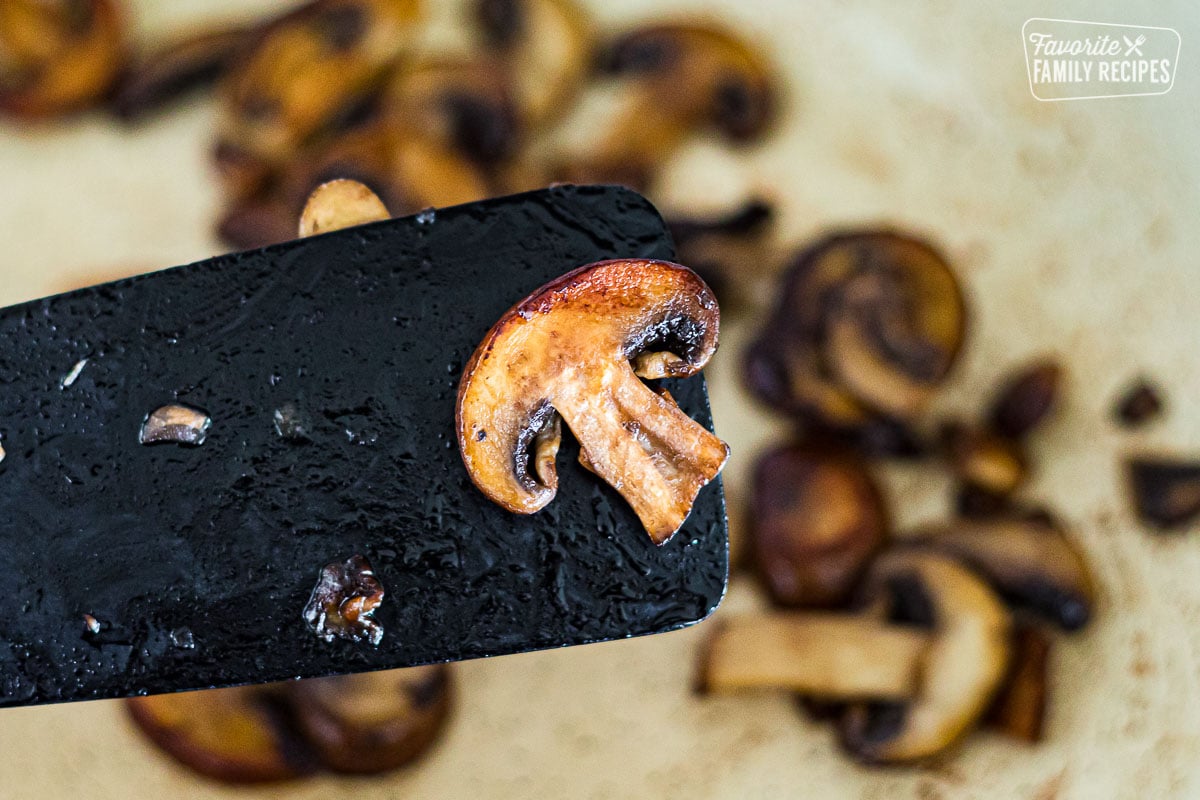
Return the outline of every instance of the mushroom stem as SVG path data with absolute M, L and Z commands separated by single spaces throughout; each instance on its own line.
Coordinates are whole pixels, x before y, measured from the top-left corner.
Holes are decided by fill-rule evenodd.
M 670 399 L 654 392 L 639 380 L 627 362 L 612 362 L 596 367 L 604 374 L 582 381 L 575 378 L 563 380 L 553 403 L 579 441 L 588 467 L 621 493 L 637 514 L 656 544 L 664 544 L 682 525 L 699 490 L 719 474 L 729 455 L 728 447 L 703 426 L 691 419 Z M 637 481 L 626 481 L 630 475 L 639 476 Z
M 907 700 L 916 694 L 922 659 L 930 643 L 930 633 L 916 628 L 906 628 L 871 619 L 840 614 L 806 613 L 735 617 L 716 630 L 701 668 L 700 684 L 705 691 L 721 692 L 755 688 L 783 689 L 828 699 L 845 700 Z

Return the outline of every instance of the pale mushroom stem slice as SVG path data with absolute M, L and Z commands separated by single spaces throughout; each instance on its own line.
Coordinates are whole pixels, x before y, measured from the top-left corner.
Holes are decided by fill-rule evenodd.
M 824 699 L 839 700 L 907 700 L 916 695 L 923 657 L 931 642 L 931 633 L 916 628 L 891 625 L 883 621 L 831 613 L 799 613 L 736 617 L 725 621 L 716 629 L 701 663 L 698 689 L 707 692 L 725 692 L 765 688 L 786 690 Z

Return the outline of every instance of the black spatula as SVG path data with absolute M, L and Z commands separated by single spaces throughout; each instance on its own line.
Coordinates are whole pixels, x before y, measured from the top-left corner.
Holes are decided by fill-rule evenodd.
M 580 466 L 569 438 L 559 459 L 560 494 L 543 512 L 516 516 L 492 504 L 471 484 L 456 448 L 453 404 L 461 369 L 491 323 L 538 285 L 583 264 L 614 257 L 672 258 L 672 244 L 656 211 L 640 196 L 619 188 L 567 187 L 442 210 L 212 260 L 0 310 L 0 618 L 0 706 L 17 706 L 310 677 L 514 653 L 668 631 L 702 620 L 720 602 L 727 572 L 725 513 L 719 481 L 703 489 L 684 528 L 663 547 L 655 547 L 621 496 Z M 302 616 L 323 565 L 364 554 L 388 593 L 373 617 L 386 631 L 380 644 L 319 639 Z M 213 421 L 202 446 L 142 445 L 138 438 L 148 413 L 171 403 L 202 410 Z M 703 379 L 663 382 L 686 413 L 712 427 Z

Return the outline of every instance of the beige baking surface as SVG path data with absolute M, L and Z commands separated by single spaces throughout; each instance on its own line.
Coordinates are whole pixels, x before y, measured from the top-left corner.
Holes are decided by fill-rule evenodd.
M 1113 469 L 1121 450 L 1172 445 L 1200 453 L 1200 148 L 1200 74 L 1193 48 L 1200 40 L 1200 12 L 1194 3 L 981 3 L 805 0 L 666 2 L 662 7 L 717 10 L 758 36 L 791 78 L 787 121 L 770 145 L 743 155 L 700 144 L 674 163 L 663 198 L 673 207 L 708 207 L 768 187 L 781 201 L 787 242 L 798 242 L 831 225 L 881 221 L 915 227 L 942 242 L 962 270 L 974 310 L 973 342 L 940 407 L 970 411 L 1003 367 L 1034 353 L 1056 352 L 1071 364 L 1069 408 L 1038 440 L 1039 471 L 1032 493 L 1050 498 L 1075 523 L 1099 574 L 1104 596 L 1097 625 L 1056 650 L 1055 699 L 1047 743 L 1033 750 L 981 733 L 936 768 L 879 772 L 859 769 L 835 753 L 829 731 L 803 720 L 784 696 L 695 699 L 687 693 L 692 654 L 705 628 L 647 639 L 461 665 L 461 707 L 451 731 L 434 755 L 410 773 L 372 781 L 323 781 L 261 792 L 231 791 L 198 782 L 154 753 L 132 733 L 117 703 L 0 712 L 0 796 L 7 798 L 326 797 L 335 792 L 365 798 L 783 798 L 1200 798 L 1200 543 L 1194 536 L 1155 539 L 1133 524 Z M 58 290 L 84 278 L 184 262 L 218 252 L 210 232 L 217 201 L 205 158 L 211 111 L 199 106 L 128 134 L 94 117 L 32 133 L 0 127 L 0 306 Z M 1182 65 L 1174 91 L 1163 97 L 1043 104 L 1029 96 L 1019 31 L 1031 15 L 1174 26 L 1182 32 Z M 753 454 L 780 426 L 750 410 L 734 379 L 743 326 L 730 322 L 711 374 L 719 430 L 736 448 L 729 474 L 733 492 L 740 491 Z M 1106 419 L 1115 390 L 1142 369 L 1159 378 L 1170 391 L 1171 415 L 1142 434 L 1118 434 Z M 945 485 L 922 470 L 888 475 L 901 518 L 914 521 L 944 513 Z M 140 26 L 155 32 L 225 9 L 264 8 L 271 2 L 141 2 L 135 3 Z M 594 2 L 606 21 L 648 16 L 639 0 Z M 754 606 L 754 590 L 738 581 L 722 614 Z

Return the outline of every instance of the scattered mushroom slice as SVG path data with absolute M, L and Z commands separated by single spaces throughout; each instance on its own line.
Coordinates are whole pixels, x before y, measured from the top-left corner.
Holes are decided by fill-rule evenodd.
M 775 93 L 769 64 L 756 48 L 719 26 L 679 22 L 651 26 L 625 34 L 609 45 L 601 61 L 606 71 L 620 79 L 622 101 L 606 123 L 606 134 L 581 153 L 570 156 L 566 177 L 576 181 L 618 181 L 643 188 L 665 160 L 693 134 L 710 127 L 736 143 L 754 140 L 762 136 L 775 115 Z
M 873 415 L 863 404 L 831 380 L 821 365 L 819 352 L 814 343 L 804 338 L 792 328 L 782 329 L 771 324 L 747 351 L 743 366 L 743 381 L 749 391 L 760 401 L 773 408 L 809 420 L 816 420 L 820 426 L 840 431 L 855 430 L 871 421 Z
M 848 708 L 840 724 L 841 742 L 855 757 L 870 763 L 905 762 L 927 758 L 953 745 L 980 720 L 1006 673 L 1010 654 L 1011 619 L 1003 604 L 980 578 L 950 558 L 932 553 L 894 551 L 879 558 L 871 572 L 866 593 L 876 596 L 875 613 L 895 621 L 929 625 L 930 645 L 922 659 L 919 687 L 911 699 L 898 703 L 857 703 Z
M 865 465 L 851 456 L 794 446 L 773 450 L 760 459 L 754 475 L 752 544 L 756 565 L 774 602 L 785 606 L 830 607 L 844 603 L 869 562 L 885 543 L 889 527 L 882 497 Z
M 385 112 L 399 124 L 409 127 L 420 136 L 439 142 L 479 165 L 492 166 L 509 161 L 522 143 L 523 131 L 521 120 L 502 70 L 487 60 L 442 60 L 422 61 L 400 70 L 390 83 L 383 100 Z
M 122 78 L 111 100 L 113 111 L 124 120 L 134 121 L 165 106 L 186 93 L 215 83 L 233 63 L 235 58 L 252 40 L 253 27 L 230 26 L 204 30 L 164 44 L 139 56 Z
M 264 783 L 290 779 L 313 771 L 316 765 L 306 747 L 289 728 L 278 685 L 181 693 L 133 698 L 127 701 L 127 708 L 133 720 L 148 738 L 174 758 L 198 773 L 228 783 Z
M 191 446 L 200 446 L 205 442 L 213 421 L 202 411 L 184 405 L 166 405 L 149 414 L 143 424 L 139 438 L 140 443 L 144 445 L 163 443 L 173 443 Z
M 720 313 L 709 289 L 687 268 L 658 260 L 617 260 L 582 267 L 542 287 L 505 314 L 487 334 L 463 372 L 457 400 L 457 433 L 461 453 L 471 479 L 488 497 L 511 512 L 529 514 L 547 506 L 558 490 L 555 474 L 538 475 L 529 469 L 530 447 L 553 413 L 560 416 L 576 437 L 591 468 L 626 498 L 656 544 L 666 542 L 684 522 L 700 489 L 718 475 L 728 457 L 728 447 L 671 401 L 642 384 L 629 361 L 643 353 L 670 352 L 677 358 L 654 360 L 674 377 L 687 377 L 703 368 L 716 349 Z
M 300 217 L 299 236 L 305 237 L 329 232 L 389 218 L 388 210 L 378 196 L 367 187 L 356 181 L 341 179 L 321 184 L 310 196 Z
M 774 215 L 773 205 L 756 197 L 722 215 L 711 217 L 675 216 L 667 220 L 680 260 L 690 264 L 712 288 L 723 305 L 746 294 L 747 279 L 764 272 L 773 260 L 769 251 L 771 237 L 767 235 Z
M 1042 520 L 1026 518 L 1003 518 L 990 521 L 964 521 L 919 532 L 914 541 L 955 557 L 979 573 L 1010 603 L 1037 613 L 1068 631 L 1076 631 L 1087 625 L 1093 614 L 1096 598 L 1095 583 L 1080 551 L 1057 525 Z
M 916 628 L 891 625 L 885 621 L 842 614 L 803 612 L 730 618 L 717 623 L 702 655 L 696 685 L 697 691 L 718 693 L 751 689 L 784 689 L 824 699 L 907 699 L 917 694 L 925 655 L 932 643 L 931 633 Z
M 297 682 L 288 686 L 287 693 L 296 727 L 324 766 L 336 772 L 350 774 L 376 774 L 402 767 L 420 757 L 436 740 L 448 721 L 452 705 L 453 687 L 449 666 L 438 665 Z
M 1037 627 L 1023 624 L 1016 629 L 1013 639 L 1013 656 L 1008 674 L 987 715 L 988 725 L 1008 737 L 1032 743 L 1040 742 L 1043 738 L 1049 692 L 1049 667 L 1051 644 L 1049 637 Z
M 1127 389 L 1120 399 L 1114 413 L 1119 423 L 1124 427 L 1133 428 L 1144 424 L 1161 415 L 1164 405 L 1161 392 L 1154 384 L 1143 378 Z
M 1169 457 L 1137 457 L 1127 460 L 1126 469 L 1137 513 L 1144 522 L 1162 530 L 1182 528 L 1200 517 L 1200 462 Z
M 991 429 L 1002 437 L 1014 440 L 1021 439 L 1046 419 L 1053 411 L 1060 395 L 1063 372 L 1061 365 L 1051 359 L 1042 359 L 1023 368 L 1010 378 L 999 390 L 988 413 L 988 418 Z
M 475 25 L 481 34 L 485 49 L 500 57 L 525 124 L 534 127 L 561 113 L 581 87 L 588 69 L 593 46 L 591 21 L 574 0 L 472 0 L 471 13 Z
M 966 314 L 964 300 L 955 275 L 944 258 L 926 242 L 893 232 L 865 232 L 832 237 L 819 247 L 819 259 L 849 264 L 849 275 L 834 291 L 825 310 L 825 357 L 833 375 L 862 402 L 882 412 L 900 418 L 909 417 L 921 410 L 953 366 L 964 339 Z
M 5 0 L 0 6 L 0 112 L 22 117 L 47 117 L 82 109 L 100 101 L 116 79 L 124 61 L 124 26 L 117 0 Z
M 1029 472 L 1028 461 L 1016 441 L 999 435 L 991 431 L 972 427 L 955 421 L 944 423 L 941 432 L 942 442 L 952 469 L 956 477 L 964 483 L 1001 498 L 1007 497 L 1027 480 Z
M 266 27 L 253 47 L 228 75 L 222 89 L 221 143 L 226 152 L 243 151 L 245 160 L 259 159 L 275 166 L 290 159 L 301 145 L 345 115 L 348 108 L 362 102 L 364 95 L 378 85 L 387 71 L 414 42 L 420 16 L 420 0 L 316 0 Z

